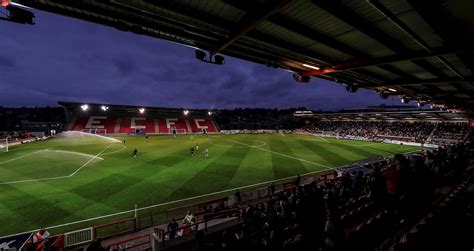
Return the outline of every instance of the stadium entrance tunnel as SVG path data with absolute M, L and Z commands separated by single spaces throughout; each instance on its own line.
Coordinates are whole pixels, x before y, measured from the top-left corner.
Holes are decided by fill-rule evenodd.
M 216 137 L 212 137 L 208 140 L 210 144 L 216 146 L 234 148 L 239 148 L 258 147 L 262 147 L 266 145 L 267 144 L 263 141 L 250 139 L 243 139 L 235 140 L 227 139 Z

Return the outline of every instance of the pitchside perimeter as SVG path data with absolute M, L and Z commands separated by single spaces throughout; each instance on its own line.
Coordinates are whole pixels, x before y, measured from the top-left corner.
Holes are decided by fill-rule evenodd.
M 281 180 L 297 174 L 316 173 L 349 163 L 353 161 L 378 156 L 387 156 L 402 152 L 409 152 L 420 149 L 416 147 L 342 140 L 296 135 L 224 135 L 207 137 L 203 136 L 180 136 L 175 139 L 169 136 L 146 137 L 142 136 L 130 136 L 118 137 L 119 140 L 73 134 L 53 140 L 12 148 L 10 152 L 0 154 L 0 236 L 45 227 L 61 228 L 66 226 L 70 229 L 106 221 L 112 217 L 130 216 L 136 205 L 139 212 L 168 208 L 198 200 L 230 193 L 237 188 L 245 189 L 265 185 L 274 180 Z M 194 157 L 190 156 L 189 149 L 197 144 L 201 147 Z M 132 157 L 132 149 L 138 149 L 139 153 L 138 157 Z M 209 157 L 205 158 L 204 151 L 208 147 Z M 41 212 L 41 217 L 36 216 L 39 208 Z

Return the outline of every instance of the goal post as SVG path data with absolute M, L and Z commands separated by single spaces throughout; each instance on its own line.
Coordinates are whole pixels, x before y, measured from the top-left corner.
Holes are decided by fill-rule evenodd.
M 82 129 L 81 132 L 93 134 L 98 134 L 103 135 L 107 134 L 107 129 L 97 128 L 91 128 L 89 129 Z
M 0 153 L 3 152 L 8 152 L 9 145 L 8 144 L 8 139 L 6 138 L 4 139 L 0 139 Z
M 188 133 L 186 129 L 185 129 L 169 128 L 169 134 L 172 135 L 181 135 L 186 134 Z
M 9 148 L 8 142 L 8 138 L 4 138 L 6 139 L 0 139 L 0 153 L 3 152 L 8 152 Z

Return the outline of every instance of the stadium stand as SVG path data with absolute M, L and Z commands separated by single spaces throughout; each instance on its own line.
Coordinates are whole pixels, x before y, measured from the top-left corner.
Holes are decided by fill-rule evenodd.
M 438 123 L 434 132 L 433 137 L 432 135 L 433 140 L 441 140 L 456 141 L 463 140 L 466 135 L 468 132 L 469 128 L 469 124 L 467 123 Z
M 390 110 L 381 110 L 377 107 L 372 109 L 356 109 L 349 111 L 312 113 L 308 115 L 299 115 L 307 119 L 305 126 L 300 131 L 308 133 L 323 135 L 330 135 L 336 137 L 353 139 L 355 138 L 364 140 L 409 142 L 421 144 L 431 144 L 435 145 L 456 143 L 461 142 L 468 137 L 470 125 L 470 118 L 469 114 L 454 112 L 434 110 L 400 110 L 396 111 Z
M 0 139 L 8 139 L 10 143 L 28 141 L 37 138 L 48 136 L 50 136 L 52 132 L 57 133 L 62 132 L 66 119 L 62 108 L 58 107 L 44 107 L 28 108 L 24 107 L 20 108 L 14 108 L 0 107 Z
M 282 109 L 252 109 L 248 108 L 244 109 L 238 108 L 240 109 L 228 110 L 221 110 L 216 116 L 216 121 L 222 130 L 245 129 L 251 130 L 262 129 L 296 129 L 304 126 L 304 120 L 294 117 L 293 114 L 296 110 L 307 110 L 304 108 Z
M 471 223 L 469 203 L 458 203 L 472 195 L 472 190 L 468 193 L 466 187 L 473 188 L 472 169 L 466 172 L 466 168 L 472 164 L 473 152 L 473 143 L 454 145 L 421 154 L 409 156 L 397 155 L 393 161 L 384 161 L 370 165 L 371 172 L 365 175 L 358 173 L 345 173 L 339 178 L 323 183 L 312 182 L 291 187 L 278 192 L 262 203 L 239 205 L 243 216 L 242 225 L 204 236 L 196 233 L 194 250 L 241 250 L 245 248 L 264 250 L 443 250 L 435 248 L 440 245 L 450 249 L 454 240 L 457 247 L 469 247 L 472 243 L 468 236 L 473 230 L 455 231 L 461 235 L 448 234 L 448 238 L 439 238 L 432 243 L 427 232 L 441 236 L 457 224 L 467 225 L 463 220 L 468 219 Z M 430 230 L 426 227 L 427 221 L 434 228 Z M 456 210 L 462 214 L 453 214 Z M 436 229 L 442 230 L 436 234 Z
M 68 120 L 68 124 L 65 128 L 76 131 L 84 131 L 101 134 L 170 134 L 174 128 L 177 133 L 203 133 L 203 129 L 207 133 L 217 133 L 218 129 L 212 117 L 207 114 L 208 110 L 193 110 L 192 114 L 188 115 L 184 115 L 182 109 L 159 108 L 146 107 L 144 114 L 139 112 L 140 107 L 113 105 L 107 105 L 107 110 L 105 111 L 100 108 L 105 105 L 93 104 L 88 104 L 88 110 L 82 110 L 81 105 L 83 104 L 66 102 L 59 102 L 65 108 Z
M 412 142 L 422 143 L 426 141 L 428 137 L 435 127 L 436 123 L 424 122 L 381 122 L 359 121 L 332 121 L 330 122 L 321 121 L 311 124 L 306 130 L 310 132 L 331 132 L 335 133 L 341 137 L 359 137 L 374 140 L 394 139 Z
M 195 1 L 182 1 L 178 4 L 173 1 L 33 1 L 19 0 L 14 2 L 36 9 L 98 23 L 127 32 L 165 39 L 199 49 L 194 52 L 198 60 L 222 65 L 222 54 L 293 72 L 293 80 L 307 82 L 316 77 L 336 82 L 351 92 L 364 88 L 377 92 L 382 98 L 399 97 L 403 103 L 416 100 L 419 106 L 430 104 L 434 107 L 472 110 L 474 106 L 472 46 L 473 36 L 466 36 L 466 30 L 472 30 L 472 18 L 465 17 L 470 4 L 454 1 L 375 1 L 216 1 L 211 4 L 200 4 Z M 192 231 L 187 235 L 176 238 L 175 245 L 163 246 L 161 250 L 397 250 L 472 250 L 472 240 L 472 177 L 473 153 L 472 136 L 465 124 L 442 123 L 450 112 L 419 111 L 408 115 L 404 113 L 379 114 L 386 119 L 395 119 L 390 122 L 365 120 L 378 115 L 369 111 L 365 113 L 350 112 L 328 115 L 346 118 L 336 121 L 314 121 L 303 119 L 294 120 L 289 114 L 278 114 L 278 111 L 239 109 L 235 111 L 225 111 L 217 118 L 223 129 L 304 129 L 311 133 L 329 130 L 337 135 L 378 140 L 394 139 L 409 142 L 433 142 L 442 146 L 411 156 L 396 155 L 394 160 L 383 160 L 365 166 L 366 173 L 340 171 L 341 176 L 308 182 L 278 185 L 283 188 L 237 207 L 244 222 L 216 231 Z M 130 117 L 146 117 L 144 132 L 153 127 L 155 133 L 167 133 L 170 128 L 165 118 L 177 118 L 174 128 L 195 132 L 193 119 L 204 119 L 218 131 L 213 121 L 202 111 L 183 118 L 179 109 L 146 108 L 146 115 L 137 114 L 137 107 L 115 106 L 109 111 L 116 119 L 106 118 L 103 133 L 138 133 Z M 83 128 L 91 116 L 105 116 L 99 105 L 91 105 L 90 111 L 81 111 L 78 104 L 65 104 L 68 123 L 66 129 L 88 130 L 98 128 Z M 4 19 L 14 22 L 33 24 L 33 12 L 9 5 L 9 11 L 15 13 Z M 95 241 L 89 250 L 98 250 L 101 246 L 120 249 L 135 241 L 139 236 L 111 243 Z M 226 210 L 225 206 L 219 207 L 217 211 Z M 10 1 L 1 1 L 4 6 Z
M 90 110 L 84 112 L 77 103 L 66 103 L 66 115 L 71 123 L 66 125 L 74 130 L 94 129 L 90 125 L 101 126 L 106 132 L 135 133 L 138 125 L 143 133 L 168 133 L 172 127 L 189 132 L 199 133 L 202 126 L 207 126 L 209 132 L 218 132 L 214 119 L 223 122 L 226 129 L 260 127 L 288 129 L 302 128 L 302 132 L 335 132 L 341 136 L 359 136 L 371 140 L 400 139 L 416 142 L 423 142 L 427 140 L 448 139 L 451 143 L 410 155 L 396 155 L 393 160 L 384 158 L 373 160 L 357 169 L 341 168 L 324 176 L 304 177 L 302 181 L 282 183 L 264 190 L 246 191 L 244 202 L 236 203 L 236 194 L 185 207 L 194 212 L 196 222 L 183 224 L 185 218 L 176 218 L 177 226 L 168 229 L 166 225 L 157 227 L 153 216 L 126 219 L 85 229 L 92 233 L 86 240 L 82 239 L 82 232 L 65 233 L 65 246 L 74 244 L 72 236 L 81 236 L 76 242 L 86 246 L 96 237 L 101 237 L 100 232 L 107 232 L 118 227 L 120 231 L 115 235 L 105 235 L 103 241 L 95 240 L 92 247 L 100 246 L 113 248 L 124 245 L 138 245 L 147 249 L 154 245 L 162 250 L 241 250 L 245 248 L 268 250 L 377 250 L 423 250 L 427 247 L 448 245 L 440 237 L 435 244 L 429 242 L 425 234 L 441 234 L 433 232 L 457 224 L 467 224 L 469 208 L 453 202 L 473 196 L 467 188 L 472 186 L 472 170 L 474 151 L 469 124 L 465 122 L 430 121 L 426 119 L 411 122 L 399 121 L 355 121 L 325 120 L 292 116 L 293 110 L 253 109 L 238 109 L 234 111 L 216 112 L 216 117 L 209 117 L 207 111 L 193 112 L 192 116 L 184 116 L 181 109 L 146 108 L 146 114 L 138 114 L 138 107 L 110 105 L 105 114 L 97 105 L 89 104 Z M 455 241 L 459 247 L 468 246 L 466 234 L 458 236 L 448 233 L 446 240 Z M 367 112 L 361 114 L 369 118 L 380 116 Z M 262 118 L 267 116 L 276 118 L 267 123 Z M 440 212 L 458 212 L 460 216 L 455 216 Z M 427 223 L 434 228 L 429 233 L 426 229 Z M 334 118 L 342 113 L 331 113 Z M 253 197 L 248 194 L 262 194 Z

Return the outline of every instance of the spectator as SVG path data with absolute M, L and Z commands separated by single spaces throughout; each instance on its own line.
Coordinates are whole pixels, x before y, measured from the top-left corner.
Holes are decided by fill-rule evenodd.
M 295 179 L 295 186 L 300 186 L 301 182 L 301 179 L 300 174 L 297 174 L 296 178 Z
M 237 204 L 240 204 L 242 201 L 241 193 L 239 189 L 237 189 L 234 195 L 235 195 L 235 199 Z
M 169 238 L 172 239 L 176 237 L 176 232 L 179 226 L 179 225 L 176 221 L 174 217 L 169 224 L 168 223 L 167 229 L 169 233 Z
M 87 251 L 103 251 L 107 250 L 102 246 L 102 238 L 97 238 L 93 240 L 91 244 L 87 247 Z

